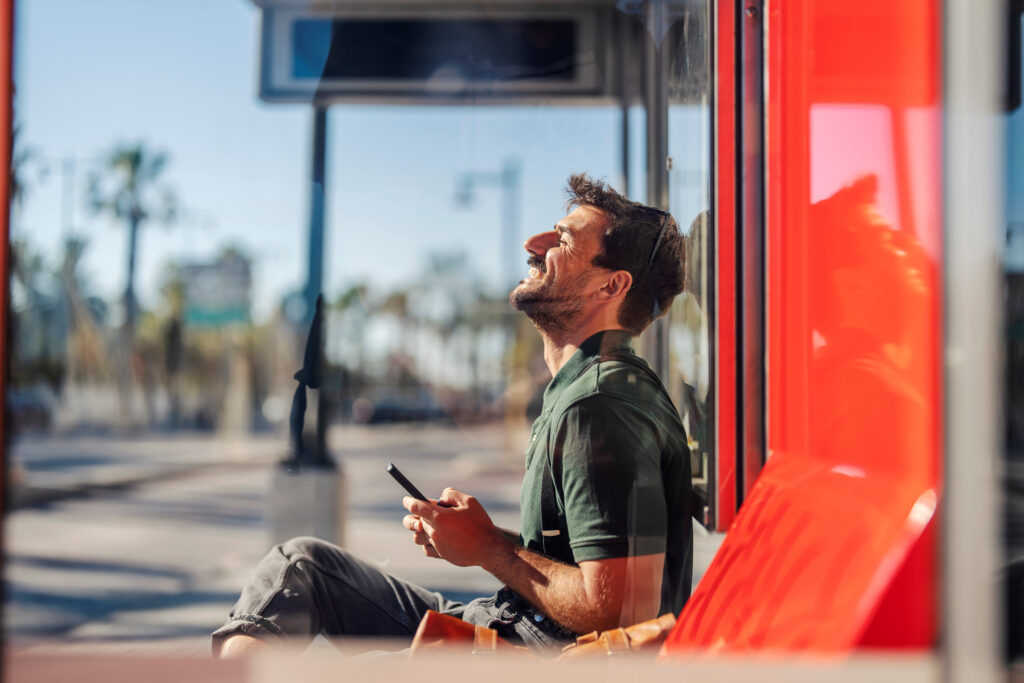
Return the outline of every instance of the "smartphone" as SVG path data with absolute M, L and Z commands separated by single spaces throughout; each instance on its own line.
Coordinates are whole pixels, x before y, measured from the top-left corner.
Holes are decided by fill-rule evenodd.
M 427 498 L 411 483 L 393 463 L 389 462 L 386 467 L 387 472 L 408 492 L 410 496 L 425 502 L 429 502 Z

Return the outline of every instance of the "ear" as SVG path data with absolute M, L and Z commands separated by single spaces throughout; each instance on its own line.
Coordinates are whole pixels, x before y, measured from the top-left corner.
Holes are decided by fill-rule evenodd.
M 603 299 L 610 300 L 624 298 L 626 293 L 631 289 L 633 281 L 631 274 L 625 270 L 618 270 L 610 273 L 606 281 L 600 288 L 598 292 L 599 297 Z

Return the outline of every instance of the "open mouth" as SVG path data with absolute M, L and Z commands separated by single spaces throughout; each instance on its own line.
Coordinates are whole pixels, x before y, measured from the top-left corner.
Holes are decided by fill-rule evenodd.
M 536 257 L 530 257 L 527 262 L 530 267 L 529 272 L 529 278 L 534 279 L 539 278 L 546 273 L 546 265 L 543 259 Z

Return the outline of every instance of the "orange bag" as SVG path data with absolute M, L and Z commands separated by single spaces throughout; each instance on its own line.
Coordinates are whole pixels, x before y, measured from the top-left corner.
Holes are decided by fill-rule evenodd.
M 452 616 L 440 613 L 429 609 L 421 620 L 413 640 L 410 652 L 411 657 L 428 650 L 451 649 L 464 649 L 472 643 L 471 654 L 504 653 L 528 653 L 527 648 L 515 646 L 499 637 L 496 631 L 486 627 L 474 625 Z

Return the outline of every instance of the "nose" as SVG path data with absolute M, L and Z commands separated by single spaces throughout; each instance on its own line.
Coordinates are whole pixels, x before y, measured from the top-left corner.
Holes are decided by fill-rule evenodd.
M 557 245 L 559 240 L 557 231 L 549 230 L 535 235 L 526 240 L 524 247 L 529 254 L 543 258 L 547 251 Z

